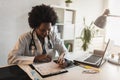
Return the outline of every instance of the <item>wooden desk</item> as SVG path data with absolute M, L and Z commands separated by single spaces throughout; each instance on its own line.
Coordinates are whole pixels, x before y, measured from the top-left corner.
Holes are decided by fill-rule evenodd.
M 38 75 L 40 79 L 41 80 L 120 80 L 120 66 L 115 65 L 108 62 L 107 62 L 100 67 L 100 72 L 95 74 L 91 74 L 83 73 L 83 70 L 85 70 L 85 68 L 79 67 L 79 66 L 68 69 L 68 73 L 61 74 L 49 77 L 42 79 L 42 77 Z M 25 67 L 24 69 L 25 66 L 21 66 L 21 68 L 22 68 L 28 73 L 29 73 L 30 76 L 30 71 L 28 71 L 32 69 L 28 68 L 30 67 L 26 65 L 26 69 Z M 77 57 L 70 55 L 74 58 L 75 58 Z M 76 55 L 75 53 L 74 55 Z
M 86 70 L 83 68 L 78 66 L 68 69 L 69 72 L 67 73 L 57 75 L 49 77 L 43 79 L 42 77 L 38 75 L 40 80 L 62 80 L 60 79 L 65 80 L 120 80 L 120 66 L 114 65 L 108 62 L 107 62 L 100 68 L 100 72 L 95 74 L 91 74 L 83 73 L 83 70 Z M 31 75 L 30 70 L 32 69 L 30 67 L 26 65 L 27 66 L 20 65 L 21 68 L 27 72 L 30 77 Z M 32 77 L 31 77 L 32 79 L 34 78 Z
M 69 69 L 69 72 L 67 73 L 54 76 L 43 79 L 46 80 L 62 80 L 60 79 L 65 80 L 120 80 L 120 66 L 113 65 L 109 63 L 105 63 L 100 69 L 101 69 L 99 73 L 93 74 L 89 74 L 83 73 L 84 68 L 79 67 L 79 66 Z

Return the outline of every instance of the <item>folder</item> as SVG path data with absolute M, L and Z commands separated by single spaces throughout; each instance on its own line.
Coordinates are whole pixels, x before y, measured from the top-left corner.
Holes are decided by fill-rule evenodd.
M 0 68 L 0 80 L 32 80 L 27 74 L 26 72 L 21 69 L 18 65 L 11 65 L 13 66 L 9 66 Z
M 36 70 L 40 75 L 41 76 L 44 78 L 47 77 L 60 74 L 68 72 L 68 70 L 60 68 L 59 65 L 52 61 L 53 62 L 39 64 L 34 64 L 30 65 L 31 68 Z

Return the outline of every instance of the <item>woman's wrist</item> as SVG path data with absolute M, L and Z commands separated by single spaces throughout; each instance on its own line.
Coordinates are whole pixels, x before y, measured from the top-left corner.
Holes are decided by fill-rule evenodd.
M 46 55 L 39 55 L 35 57 L 34 60 L 35 63 L 48 62 L 50 62 L 52 58 L 50 57 L 52 56 Z

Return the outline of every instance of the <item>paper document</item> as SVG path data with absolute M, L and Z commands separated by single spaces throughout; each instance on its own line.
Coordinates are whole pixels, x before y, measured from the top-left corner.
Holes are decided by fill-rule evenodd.
M 33 64 L 33 67 L 39 72 L 42 77 L 46 77 L 58 74 L 67 72 L 67 70 L 60 68 L 59 65 L 52 61 L 52 62 L 40 64 Z

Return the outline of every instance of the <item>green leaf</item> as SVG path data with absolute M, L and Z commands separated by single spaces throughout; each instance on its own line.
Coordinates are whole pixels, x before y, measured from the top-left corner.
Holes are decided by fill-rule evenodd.
M 85 22 L 85 18 L 83 18 L 84 26 L 84 27 L 81 33 L 80 39 L 81 39 L 83 43 L 82 46 L 81 46 L 84 51 L 86 51 L 87 50 L 90 43 L 92 39 L 93 38 L 96 31 L 95 30 L 93 25 L 92 27 L 93 23 L 92 21 L 88 27 Z

